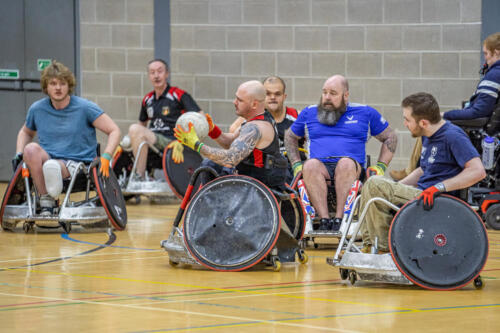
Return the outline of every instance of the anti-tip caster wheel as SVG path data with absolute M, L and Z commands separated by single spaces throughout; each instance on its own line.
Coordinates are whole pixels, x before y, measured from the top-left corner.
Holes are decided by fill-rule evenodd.
M 273 258 L 272 261 L 273 271 L 278 272 L 281 270 L 281 263 L 279 259 L 277 258 Z
M 178 262 L 172 261 L 170 258 L 169 260 L 169 264 L 174 267 L 176 267 L 180 264 Z
M 25 233 L 28 233 L 33 231 L 34 229 L 33 223 L 28 222 L 24 222 L 23 225 L 23 229 Z
M 304 264 L 306 264 L 308 261 L 308 256 L 303 249 L 299 249 L 297 252 L 298 258 L 299 263 Z
M 339 270 L 340 276 L 342 280 L 347 280 L 349 276 L 349 270 L 341 268 L 339 268 Z
M 484 286 L 481 276 L 478 276 L 478 277 L 474 279 L 474 287 L 478 290 L 482 289 Z
M 349 274 L 349 280 L 352 286 L 353 285 L 354 285 L 357 280 L 357 277 L 356 272 L 352 271 L 350 271 Z

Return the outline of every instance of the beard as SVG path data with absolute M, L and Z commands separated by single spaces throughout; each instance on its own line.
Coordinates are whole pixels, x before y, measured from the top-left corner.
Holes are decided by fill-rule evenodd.
M 344 97 L 342 95 L 342 100 L 340 106 L 336 107 L 330 102 L 323 103 L 321 98 L 318 104 L 317 117 L 319 122 L 326 125 L 332 126 L 336 124 L 337 122 L 346 111 L 346 105 Z
M 422 137 L 423 135 L 423 128 L 421 127 L 417 124 L 417 128 L 412 132 L 411 130 L 410 132 L 412 137 L 415 138 Z

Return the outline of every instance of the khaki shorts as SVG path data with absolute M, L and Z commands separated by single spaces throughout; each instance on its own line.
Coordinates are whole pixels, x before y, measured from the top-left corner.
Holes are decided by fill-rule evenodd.
M 158 133 L 154 133 L 156 140 L 154 144 L 155 147 L 161 151 L 163 151 L 168 144 L 172 141 L 176 139 L 175 138 L 171 138 Z

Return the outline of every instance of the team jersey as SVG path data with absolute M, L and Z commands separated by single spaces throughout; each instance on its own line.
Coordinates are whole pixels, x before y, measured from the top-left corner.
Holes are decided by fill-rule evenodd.
M 189 111 L 195 111 L 197 112 L 201 110 L 192 97 L 184 90 L 168 85 L 167 86 L 163 93 L 158 98 L 154 91 L 149 92 L 143 99 L 139 117 L 139 121 L 144 122 L 150 120 L 149 127 L 152 131 L 168 137 L 173 137 L 174 133 L 173 132 L 178 117 L 182 114 Z
M 365 145 L 371 135 L 377 135 L 384 131 L 388 126 L 387 122 L 377 110 L 369 106 L 353 103 L 349 103 L 346 108 L 345 112 L 335 125 L 331 126 L 320 123 L 317 118 L 317 105 L 311 105 L 302 110 L 297 119 L 292 125 L 291 129 L 294 134 L 299 137 L 306 137 L 309 141 L 309 158 L 315 158 L 325 162 L 334 162 L 338 161 L 340 157 L 349 157 L 354 159 L 364 166 L 365 162 Z
M 463 170 L 466 163 L 475 157 L 479 157 L 479 154 L 464 131 L 457 126 L 447 122 L 430 137 L 422 137 L 422 150 L 420 162 L 420 166 L 423 171 L 423 175 L 419 178 L 417 186 L 421 189 L 425 189 L 438 183 L 455 176 Z

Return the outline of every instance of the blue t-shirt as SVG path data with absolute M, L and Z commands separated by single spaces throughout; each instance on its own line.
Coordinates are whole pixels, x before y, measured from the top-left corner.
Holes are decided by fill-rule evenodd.
M 66 108 L 59 110 L 54 109 L 48 97 L 40 100 L 32 104 L 28 111 L 26 122 L 26 127 L 31 130 L 36 131 L 41 146 L 53 159 L 63 159 L 87 162 L 91 162 L 96 156 L 97 141 L 95 129 L 92 124 L 103 112 L 96 104 L 85 99 L 75 96 L 71 96 L 70 102 Z
M 369 106 L 353 103 L 349 103 L 344 113 L 335 125 L 331 126 L 320 123 L 317 118 L 317 105 L 311 105 L 302 110 L 297 119 L 292 125 L 291 129 L 294 134 L 299 137 L 308 137 L 309 141 L 309 157 L 318 159 L 324 162 L 336 161 L 341 157 L 350 157 L 354 159 L 364 166 L 365 162 L 365 146 L 370 135 L 377 135 L 384 131 L 388 126 L 387 122 L 378 111 Z M 327 158 L 334 156 L 338 158 Z
M 479 157 L 478 153 L 463 130 L 456 125 L 446 122 L 443 126 L 430 137 L 422 137 L 422 150 L 420 164 L 424 174 L 418 180 L 418 188 L 425 189 L 438 183 L 455 176 L 461 172 L 464 168 L 466 163 L 475 157 Z

